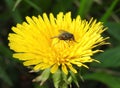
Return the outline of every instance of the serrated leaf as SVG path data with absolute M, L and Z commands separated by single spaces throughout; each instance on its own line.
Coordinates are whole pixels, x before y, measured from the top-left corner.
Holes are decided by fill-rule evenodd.
M 96 80 L 101 82 L 107 85 L 108 86 L 110 87 L 108 88 L 120 88 L 120 77 L 115 77 L 111 75 L 106 73 L 101 72 L 97 73 L 99 72 L 91 74 L 87 74 L 83 76 L 85 80 Z
M 92 63 L 91 66 L 104 67 L 119 67 L 120 65 L 120 47 L 115 47 L 117 48 L 114 48 L 107 50 L 104 52 L 100 54 L 96 57 L 95 58 L 101 62 L 100 64 L 96 63 Z
M 108 30 L 107 30 L 109 34 L 115 38 L 119 41 L 120 41 L 120 23 L 110 22 L 105 24 L 107 25 L 105 26 L 108 26 Z

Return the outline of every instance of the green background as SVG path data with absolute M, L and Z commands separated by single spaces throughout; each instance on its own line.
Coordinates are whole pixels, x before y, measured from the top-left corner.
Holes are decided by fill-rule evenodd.
M 54 83 L 55 85 L 57 84 L 57 80 L 55 79 L 59 79 L 58 73 L 52 77 L 50 75 L 50 78 L 41 86 L 39 86 L 39 83 L 35 83 L 31 81 L 41 73 L 29 73 L 30 69 L 27 68 L 22 65 L 21 61 L 15 60 L 17 59 L 12 58 L 12 53 L 14 52 L 10 50 L 8 46 L 8 42 L 7 37 L 8 37 L 8 33 L 12 32 L 11 27 L 16 25 L 17 23 L 21 23 L 26 20 L 25 19 L 26 16 L 35 16 L 42 15 L 44 12 L 48 14 L 52 12 L 55 15 L 61 11 L 65 13 L 66 12 L 71 11 L 72 15 L 73 18 L 79 15 L 83 18 L 81 19 L 85 19 L 89 20 L 92 16 L 93 17 L 99 21 L 105 22 L 104 23 L 105 27 L 108 27 L 108 30 L 104 32 L 103 36 L 108 36 L 111 38 L 107 41 L 111 43 L 110 45 L 105 45 L 101 47 L 98 49 L 102 49 L 106 52 L 102 53 L 98 53 L 93 57 L 97 59 L 102 62 L 100 64 L 96 63 L 93 63 L 89 64 L 90 68 L 89 70 L 85 68 L 80 68 L 79 73 L 80 74 L 74 75 L 73 73 L 72 78 L 73 79 L 71 82 L 71 78 L 68 78 L 69 82 L 72 84 L 67 87 L 71 88 L 79 88 L 77 87 L 84 88 L 120 88 L 120 0 L 0 0 L 0 88 L 54 88 Z M 47 74 L 43 75 L 43 79 L 42 77 L 41 80 L 43 83 L 47 78 Z M 80 78 L 83 77 L 84 81 Z M 54 82 L 53 84 L 52 80 L 53 78 Z

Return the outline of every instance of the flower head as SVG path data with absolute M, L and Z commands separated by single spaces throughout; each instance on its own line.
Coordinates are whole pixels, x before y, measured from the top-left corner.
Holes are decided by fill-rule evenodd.
M 39 16 L 37 17 L 33 16 L 32 18 L 28 17 L 26 17 L 27 22 L 23 22 L 22 24 L 17 24 L 17 26 L 16 27 L 12 27 L 12 29 L 14 33 L 10 33 L 8 39 L 10 41 L 9 45 L 11 49 L 15 51 L 13 55 L 13 57 L 17 58 L 20 60 L 22 60 L 25 66 L 35 66 L 32 68 L 36 71 L 37 70 L 43 70 L 49 68 L 50 68 L 52 73 L 55 73 L 59 67 L 66 74 L 68 74 L 68 70 L 75 72 L 73 73 L 77 73 L 77 69 L 76 71 L 75 67 L 76 66 L 80 67 L 83 66 L 87 68 L 89 67 L 84 63 L 90 62 L 97 61 L 91 57 L 95 53 L 102 51 L 100 50 L 94 50 L 94 48 L 101 45 L 106 44 L 105 40 L 108 38 L 104 38 L 100 35 L 106 30 L 101 22 L 97 22 L 96 20 L 90 19 L 90 21 L 82 20 L 79 15 L 74 19 L 71 18 L 71 13 L 69 12 L 64 15 L 61 11 L 57 16 L 56 19 L 52 13 L 48 16 L 44 12 L 43 17 Z

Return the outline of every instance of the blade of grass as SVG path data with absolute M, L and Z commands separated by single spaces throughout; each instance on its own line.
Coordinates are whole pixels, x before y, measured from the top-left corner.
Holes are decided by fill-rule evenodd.
M 16 7 L 19 5 L 22 0 L 17 0 L 15 3 L 14 7 L 13 7 L 12 11 L 15 11 Z
M 92 5 L 93 1 L 94 0 L 81 0 L 79 4 L 78 14 L 83 18 L 85 17 L 85 16 L 89 11 Z
M 24 0 L 24 1 L 35 9 L 41 13 L 42 13 L 42 9 L 33 2 L 29 0 Z
M 112 12 L 116 5 L 119 0 L 114 0 L 112 4 L 111 5 L 103 15 L 101 19 L 101 21 L 103 21 L 105 23 L 112 13 Z
M 18 10 L 12 11 L 12 9 L 14 5 L 14 1 L 12 0 L 5 0 L 6 3 L 9 9 L 10 13 L 11 14 L 12 14 L 13 19 L 15 23 L 22 22 L 23 21 L 21 15 Z

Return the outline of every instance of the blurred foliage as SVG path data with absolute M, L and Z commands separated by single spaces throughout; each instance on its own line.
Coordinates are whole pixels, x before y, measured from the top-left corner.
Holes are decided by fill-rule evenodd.
M 66 83 L 71 84 L 70 87 L 73 88 L 78 88 L 76 87 L 85 88 L 120 88 L 120 36 L 120 0 L 0 0 L 0 88 L 54 88 L 53 83 L 54 82 L 55 87 L 58 88 L 57 84 L 60 83 L 63 87 L 64 88 L 65 87 L 64 83 L 59 82 L 60 77 L 56 75 L 60 74 Z M 21 63 L 21 62 L 13 58 L 12 57 L 12 51 L 9 50 L 7 36 L 8 38 L 8 33 L 11 32 L 11 27 L 17 25 L 15 24 L 20 23 L 25 20 L 25 16 L 31 16 L 35 15 L 36 16 L 45 12 L 48 13 L 52 12 L 55 15 L 61 11 L 64 12 L 72 11 L 72 16 L 75 17 L 79 14 L 84 20 L 84 18 L 89 20 L 92 16 L 93 17 L 105 23 L 103 24 L 108 27 L 108 29 L 104 34 L 104 36 L 110 36 L 110 40 L 109 38 L 108 42 L 112 43 L 98 48 L 103 49 L 106 51 L 103 53 L 97 54 L 93 57 L 101 61 L 100 65 L 95 63 L 90 64 L 90 69 L 81 68 L 79 74 L 75 75 L 71 72 L 71 76 L 67 78 L 63 75 L 59 71 L 55 74 L 48 80 L 47 81 L 48 77 L 49 74 L 46 69 L 44 73 L 28 73 L 29 69 L 26 69 Z M 32 79 L 36 77 L 39 74 L 40 74 L 44 76 L 39 78 L 41 81 L 42 86 L 39 86 L 39 83 L 34 83 L 33 84 Z M 81 76 L 82 78 L 83 76 L 83 82 L 82 80 Z

